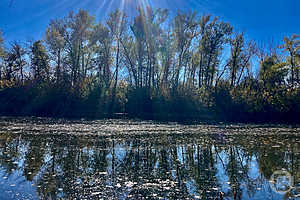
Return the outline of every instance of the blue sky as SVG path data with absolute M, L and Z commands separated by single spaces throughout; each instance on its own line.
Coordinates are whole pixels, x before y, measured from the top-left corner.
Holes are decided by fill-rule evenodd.
M 69 11 L 81 8 L 88 10 L 99 19 L 105 17 L 107 13 L 116 8 L 124 8 L 128 14 L 133 13 L 138 4 L 166 8 L 170 9 L 171 13 L 176 13 L 177 10 L 197 10 L 198 12 L 207 14 L 209 13 L 231 23 L 237 31 L 244 31 L 248 38 L 260 42 L 267 42 L 271 40 L 280 41 L 284 35 L 290 35 L 294 33 L 300 34 L 300 0 L 13 0 L 12 6 L 9 6 L 11 0 L 0 0 L 0 28 L 4 32 L 4 36 L 7 41 L 23 41 L 31 39 L 39 39 L 43 37 L 45 30 L 51 19 L 60 18 L 66 16 Z

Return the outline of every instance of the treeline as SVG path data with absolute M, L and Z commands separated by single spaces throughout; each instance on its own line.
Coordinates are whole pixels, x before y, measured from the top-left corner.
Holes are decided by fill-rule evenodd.
M 28 115 L 62 117 L 94 117 L 111 116 L 115 113 L 128 113 L 130 116 L 165 120 L 202 119 L 218 119 L 234 121 L 299 121 L 300 107 L 300 41 L 298 36 L 285 37 L 282 45 L 265 47 L 245 38 L 244 33 L 236 32 L 230 24 L 208 15 L 199 16 L 196 12 L 186 13 L 179 13 L 171 19 L 168 15 L 168 10 L 147 8 L 146 10 L 138 7 L 138 14 L 130 21 L 123 12 L 113 11 L 105 21 L 98 22 L 87 11 L 81 10 L 76 13 L 70 12 L 67 17 L 51 21 L 45 32 L 45 37 L 41 40 L 23 43 L 13 42 L 8 49 L 4 47 L 4 40 L 0 36 L 0 114 L 5 115 Z

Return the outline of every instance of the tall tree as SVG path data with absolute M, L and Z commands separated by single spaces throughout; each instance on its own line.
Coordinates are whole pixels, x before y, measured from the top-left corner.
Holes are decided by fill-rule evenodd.
M 121 52 L 120 43 L 124 33 L 126 33 L 127 23 L 125 14 L 120 12 L 121 11 L 116 10 L 115 12 L 111 13 L 108 20 L 107 19 L 107 24 L 110 30 L 110 32 L 113 38 L 113 41 L 115 52 L 114 51 L 115 57 L 114 61 L 115 67 L 115 71 L 114 75 L 115 77 L 113 86 L 112 90 L 111 101 L 110 105 L 109 112 L 113 112 L 115 101 L 116 92 L 118 81 L 120 62 L 121 58 L 120 57 Z
M 137 84 L 140 88 L 144 86 L 145 85 L 145 81 L 143 79 L 145 68 L 146 50 L 146 33 L 147 35 L 146 19 L 147 13 L 143 10 L 142 6 L 138 8 L 139 14 L 134 18 L 134 22 L 132 26 L 131 25 L 131 30 L 134 36 L 135 42 L 135 47 L 134 52 L 136 56 L 137 66 L 137 79 L 138 83 Z
M 112 46 L 112 38 L 110 37 L 110 33 L 109 29 L 100 22 L 94 27 L 92 34 L 90 42 L 90 45 L 94 47 L 95 54 L 92 59 L 93 61 L 93 67 L 96 68 L 97 77 L 101 87 L 108 89 L 110 87 L 111 73 L 111 66 L 112 62 L 111 58 Z
M 41 40 L 37 40 L 39 41 L 34 42 L 31 48 L 31 68 L 33 72 L 34 79 L 38 81 L 38 82 L 45 81 L 49 81 L 50 77 L 50 69 L 49 58 L 46 49 Z
M 244 35 L 243 33 L 240 34 L 236 34 L 230 41 L 231 51 L 229 60 L 227 63 L 228 67 L 229 65 L 230 77 L 230 84 L 231 88 L 234 86 L 239 84 L 243 74 L 246 68 L 249 76 L 250 68 L 250 62 L 252 57 L 256 51 L 255 44 L 254 42 L 250 41 L 247 43 L 245 42 Z
M 87 65 L 86 64 L 90 62 L 90 56 L 88 50 L 87 52 L 88 47 L 88 43 L 92 30 L 94 23 L 94 17 L 90 15 L 87 11 L 80 10 L 77 14 L 70 12 L 67 21 L 67 31 L 65 37 L 67 44 L 68 60 L 70 64 L 71 70 L 71 78 L 73 86 L 78 87 L 80 82 L 84 77 Z
M 159 76 L 161 80 L 160 81 L 160 86 L 161 92 L 165 93 L 168 89 L 170 86 L 170 84 L 172 76 L 172 66 L 174 66 L 176 61 L 174 57 L 175 55 L 174 44 L 171 30 L 168 30 L 167 33 L 163 34 L 162 37 L 162 42 L 161 46 L 160 59 L 157 63 L 161 63 L 160 71 L 160 75 Z
M 4 40 L 2 35 L 2 31 L 0 29 L 0 57 L 3 57 L 5 53 L 4 44 Z
M 197 29 L 198 25 L 196 19 L 196 13 L 184 14 L 179 13 L 175 16 L 174 23 L 173 27 L 174 26 L 173 30 L 174 36 L 176 43 L 176 57 L 178 61 L 176 68 L 173 75 L 174 77 L 173 82 L 175 90 L 178 87 L 179 83 L 179 78 L 181 73 L 181 69 L 187 65 L 188 57 L 190 53 L 189 50 L 191 46 L 193 40 L 197 35 Z
M 206 25 L 204 30 L 202 31 L 201 38 L 199 46 L 199 49 L 201 57 L 200 66 L 199 72 L 201 72 L 201 77 L 202 83 L 198 85 L 209 87 L 213 86 L 213 82 L 215 79 L 216 74 L 220 61 L 220 56 L 225 44 L 229 42 L 230 36 L 232 33 L 232 28 L 229 23 L 226 23 L 215 18 L 210 23 Z
M 66 68 L 62 69 L 62 66 L 65 65 L 65 58 L 64 60 L 65 54 L 66 42 L 65 38 L 66 30 L 66 24 L 64 20 L 54 20 L 56 21 L 51 21 L 46 31 L 46 42 L 50 51 L 51 55 L 50 59 L 56 63 L 55 70 L 55 76 L 57 85 L 61 84 L 61 79 L 62 71 L 66 72 Z
M 3 60 L 5 56 L 4 41 L 2 34 L 2 32 L 0 29 L 0 80 L 2 80 L 2 72 L 3 64 L 4 66 Z
M 241 66 L 243 47 L 244 49 L 244 39 L 243 34 L 237 34 L 230 42 L 231 48 L 231 52 L 229 64 L 229 67 L 231 79 L 231 84 L 230 82 L 231 87 L 233 87 L 235 83 L 237 74 L 239 69 L 243 66 Z
M 11 48 L 6 55 L 5 59 L 6 65 L 6 79 L 9 80 L 14 79 L 14 80 L 19 82 L 22 84 L 24 80 L 24 68 L 27 63 L 25 57 L 26 51 L 18 42 L 14 42 Z
M 193 62 L 196 66 L 196 68 L 199 68 L 198 73 L 198 87 L 201 88 L 203 84 L 204 74 L 204 64 L 206 45 L 205 45 L 207 42 L 207 37 L 205 37 L 205 33 L 206 33 L 211 16 L 209 15 L 202 15 L 199 21 L 200 29 L 200 35 L 198 35 L 202 38 L 198 39 L 198 48 L 195 56 L 193 60 Z
M 291 85 L 293 89 L 295 85 L 295 76 L 297 79 L 298 84 L 299 82 L 299 76 L 300 70 L 298 65 L 297 67 L 297 58 L 299 58 L 300 52 L 300 36 L 298 35 L 292 35 L 290 38 L 286 37 L 284 37 L 284 43 L 281 47 L 283 48 L 283 50 L 289 53 L 288 63 L 289 63 L 291 70 Z

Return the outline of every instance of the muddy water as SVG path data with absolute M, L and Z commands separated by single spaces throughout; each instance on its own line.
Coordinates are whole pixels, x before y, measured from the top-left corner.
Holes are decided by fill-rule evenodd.
M 82 120 L 72 121 L 41 118 L 0 118 L 0 199 L 213 199 L 220 198 L 220 191 L 225 199 L 255 199 L 300 199 L 300 128 L 280 125 L 212 124 L 185 125 L 170 123 L 161 124 L 150 121 L 118 120 L 106 120 L 90 121 Z

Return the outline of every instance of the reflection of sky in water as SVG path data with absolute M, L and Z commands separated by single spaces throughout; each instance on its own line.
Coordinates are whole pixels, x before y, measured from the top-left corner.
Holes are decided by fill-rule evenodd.
M 248 175 L 249 177 L 249 178 L 253 179 L 257 179 L 260 178 L 259 165 L 257 162 L 256 157 L 254 156 L 251 157 L 251 162 Z
M 1 169 L 0 174 L 0 198 L 1 200 L 10 199 L 38 199 L 38 196 L 36 192 L 36 186 L 35 184 L 28 181 L 22 176 L 23 172 L 20 170 L 15 170 L 9 175 L 6 174 L 5 170 Z
M 221 183 L 221 190 L 225 193 L 229 192 L 230 188 L 229 183 L 229 179 L 227 175 L 223 166 L 224 162 L 225 160 L 226 162 L 226 154 L 224 152 L 220 152 L 222 153 L 219 153 L 220 158 L 218 159 L 217 164 L 218 171 L 217 176 L 217 180 L 218 178 L 219 183 Z M 222 162 L 221 160 L 222 158 Z

